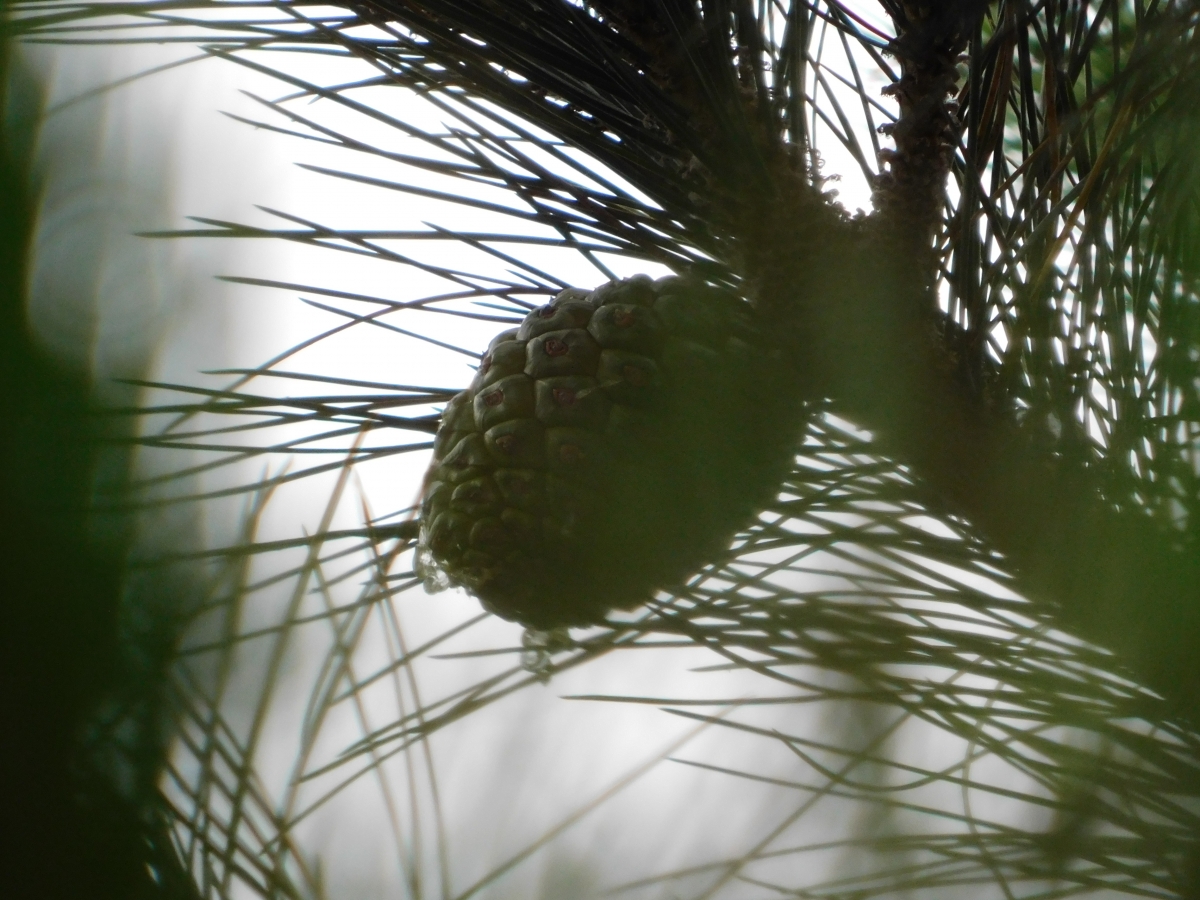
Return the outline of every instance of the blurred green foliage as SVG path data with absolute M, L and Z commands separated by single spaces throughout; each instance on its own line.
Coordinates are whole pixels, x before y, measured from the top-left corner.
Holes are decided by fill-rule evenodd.
M 87 373 L 67 370 L 38 345 L 29 327 L 27 281 L 39 193 L 34 157 L 43 105 L 39 83 L 10 47 L 0 47 L 0 106 L 4 113 L 0 144 L 0 688 L 3 698 L 0 773 L 6 835 L 0 846 L 0 896 L 7 898 L 133 898 L 157 894 L 163 873 L 148 868 L 147 816 L 139 792 L 118 792 L 115 779 L 85 752 L 101 700 L 112 694 L 123 675 L 117 628 L 122 594 L 120 568 L 123 540 L 117 532 L 98 544 L 88 515 L 99 448 Z

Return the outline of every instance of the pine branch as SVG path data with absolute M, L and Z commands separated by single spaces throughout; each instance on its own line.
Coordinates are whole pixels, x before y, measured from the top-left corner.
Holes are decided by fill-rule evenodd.
M 849 400 L 848 411 L 879 435 L 882 445 L 916 470 L 940 494 L 946 511 L 967 518 L 1007 557 L 1029 596 L 1056 606 L 1064 624 L 1093 641 L 1116 650 L 1137 674 L 1171 701 L 1178 712 L 1196 722 L 1200 668 L 1195 649 L 1200 630 L 1200 553 L 1186 535 L 1153 522 L 1142 508 L 1106 497 L 1103 470 L 1049 438 L 1040 422 L 1019 422 L 1012 407 L 1005 408 L 979 388 L 978 376 L 968 379 L 954 353 L 954 323 L 934 321 L 944 340 L 933 342 L 927 318 L 894 310 L 884 326 L 868 327 L 842 341 L 832 326 L 825 337 L 835 347 L 850 347 L 855 338 L 879 332 L 879 342 L 852 357 L 857 361 L 875 359 L 857 390 L 848 371 L 843 390 L 830 393 Z M 861 288 L 867 303 L 846 310 L 848 318 L 878 318 L 881 311 L 910 299 L 926 310 L 930 279 L 919 267 L 928 254 L 933 209 L 941 204 L 947 132 L 952 122 L 944 104 L 954 85 L 952 56 L 978 27 L 979 5 L 948 3 L 915 24 L 909 10 L 895 9 L 902 68 L 900 116 L 892 132 L 898 146 L 891 158 L 892 170 L 877 185 L 873 240 L 862 252 L 883 260 L 874 268 L 876 282 Z M 1185 28 L 1168 13 L 1157 24 L 1159 41 L 1184 40 Z M 1128 80 L 1135 82 L 1146 77 L 1134 69 Z
M 590 153 L 660 205 L 658 210 L 636 209 L 625 199 L 574 193 L 594 232 L 627 241 L 624 248 L 740 287 L 790 345 L 801 391 L 812 399 L 831 398 L 934 489 L 941 511 L 970 520 L 1009 559 L 1029 595 L 1058 608 L 1065 624 L 1117 650 L 1140 677 L 1187 708 L 1197 674 L 1188 649 L 1197 585 L 1194 542 L 1146 499 L 1147 480 L 1130 482 L 1116 449 L 1097 454 L 1076 408 L 1086 402 L 1091 379 L 1062 374 L 1052 359 L 1053 321 L 1077 291 L 1056 274 L 1067 242 L 1079 231 L 1104 237 L 1101 221 L 1136 161 L 1165 146 L 1153 123 L 1187 104 L 1196 79 L 1194 12 L 1169 5 L 1143 11 L 1129 38 L 1120 8 L 1091 9 L 1087 0 L 1053 2 L 884 4 L 897 29 L 888 50 L 900 65 L 892 150 L 876 187 L 876 213 L 853 221 L 823 191 L 820 173 L 810 163 L 805 36 L 819 10 L 806 4 L 572 3 L 369 0 L 344 19 L 308 19 L 301 4 L 278 7 L 309 32 L 252 25 L 228 32 L 227 51 L 285 41 L 291 46 L 328 46 L 369 61 L 385 80 L 440 95 L 486 100 Z M 1131 235 L 1144 218 L 1161 247 L 1144 258 L 1185 262 L 1187 204 L 1158 203 L 1157 196 L 1128 200 Z M 1092 71 L 1106 24 L 1120 65 L 1082 101 L 1066 87 Z M 1179 468 L 1177 451 L 1165 449 L 1144 464 L 1164 469 L 1154 484 L 1182 483 L 1179 502 L 1194 510 L 1195 478 Z M 992 288 L 975 282 L 988 246 L 973 236 L 980 214 L 1002 255 L 1005 281 Z M 549 178 L 514 188 L 556 227 L 579 231 L 584 223 L 547 207 Z M 875 37 L 833 5 L 824 19 L 886 68 Z M 1097 411 L 1126 451 L 1138 455 L 1137 419 L 1128 402 L 1120 414 Z M 940 264 L 933 247 L 948 247 L 954 269 L 949 312 L 940 311 L 932 291 Z M 1187 325 L 1180 325 L 1175 374 L 1154 389 L 1191 391 Z M 1015 171 L 1004 155 L 1004 108 L 1015 107 L 1024 158 Z M 103 14 L 105 6 L 27 16 L 23 28 L 52 28 L 74 15 Z M 1007 352 L 988 352 L 990 324 L 998 314 L 1017 329 Z M 690 256 L 645 233 L 649 222 L 697 248 Z M 956 80 L 959 53 L 969 44 L 968 83 L 959 91 Z M 943 227 L 947 171 L 960 193 Z M 785 33 L 767 47 L 768 16 L 778 16 Z M 1187 172 L 1179 153 L 1154 172 Z M 384 37 L 363 39 L 352 29 L 373 24 Z M 1099 327 L 1115 339 L 1120 322 L 1111 316 Z M 984 164 L 993 171 L 990 191 L 978 181 Z M 379 247 L 355 238 L 362 252 L 380 254 Z M 1039 70 L 1044 98 L 1032 96 Z M 1021 83 L 1011 82 L 1015 52 Z

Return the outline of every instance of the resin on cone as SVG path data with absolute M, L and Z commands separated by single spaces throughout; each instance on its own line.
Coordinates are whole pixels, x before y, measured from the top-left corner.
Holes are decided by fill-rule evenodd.
M 490 343 L 471 385 L 447 404 L 440 423 L 421 508 L 417 569 L 431 589 L 462 585 L 498 615 L 541 630 L 599 622 L 614 608 L 630 609 L 646 601 L 657 590 L 679 584 L 727 549 L 732 539 L 774 495 L 791 464 L 804 421 L 788 369 L 746 303 L 724 290 L 674 277 L 654 281 L 642 275 L 591 290 L 568 289 Z

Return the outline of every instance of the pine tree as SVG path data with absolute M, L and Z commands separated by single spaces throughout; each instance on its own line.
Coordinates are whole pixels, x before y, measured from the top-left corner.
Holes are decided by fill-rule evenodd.
M 829 693 L 902 710 L 979 745 L 1039 781 L 1052 798 L 1055 824 L 1042 834 L 992 830 L 912 834 L 905 851 L 924 855 L 914 870 L 899 863 L 850 887 L 776 886 L 862 896 L 963 883 L 1036 884 L 1043 895 L 1100 889 L 1196 895 L 1196 729 L 1200 691 L 1200 255 L 1200 182 L 1193 156 L 1200 77 L 1197 11 L 1183 3 L 999 0 L 878 1 L 891 29 L 841 2 L 567 0 L 369 0 L 333 10 L 308 4 L 144 3 L 119 7 L 31 2 L 19 8 L 18 29 L 48 37 L 78 18 L 120 16 L 204 43 L 208 52 L 279 78 L 293 94 L 263 103 L 269 126 L 463 185 L 460 193 L 412 187 L 349 168 L 329 177 L 451 199 L 484 214 L 513 215 L 553 236 L 527 240 L 580 253 L 605 273 L 604 253 L 643 260 L 736 292 L 764 319 L 799 373 L 810 430 L 777 501 L 701 578 L 583 640 L 531 635 L 533 675 L 518 666 L 477 694 L 428 705 L 364 740 L 355 753 L 375 755 L 406 747 L 519 685 L 636 641 L 669 636 L 708 646 L 734 664 L 804 692 L 785 667 L 804 662 L 847 679 Z M 286 238 L 414 265 L 454 286 L 420 305 L 509 323 L 566 286 L 528 259 L 510 256 L 501 231 L 407 234 L 333 228 L 293 217 L 278 231 L 216 221 L 177 235 Z M 288 399 L 248 386 L 279 372 L 277 359 L 187 403 L 150 408 L 182 415 L 152 443 L 185 446 L 221 433 L 179 429 L 198 413 L 257 414 L 264 429 L 308 415 L 324 438 L 344 437 L 347 458 L 245 485 L 246 492 L 427 445 L 363 444 L 369 433 L 436 432 L 439 406 L 457 389 L 341 385 L 365 393 Z M 360 602 L 387 603 L 415 536 L 411 524 L 367 522 L 362 531 L 310 538 L 300 583 L 319 582 L 325 544 L 341 539 L 371 548 L 376 578 Z M 839 206 L 821 164 L 820 134 L 839 139 L 873 182 L 873 212 L 855 217 Z M 447 236 L 516 270 L 508 279 L 400 256 L 385 241 Z M 817 546 L 858 568 L 841 589 L 793 590 L 772 579 Z M 425 151 L 394 150 L 326 124 L 289 101 L 317 98 L 393 129 Z M 450 125 L 426 129 L 359 102 L 356 92 L 383 83 L 418 91 Z M 315 83 L 267 60 L 264 49 L 359 59 L 369 70 L 354 83 Z M 329 304 L 367 302 L 371 313 L 342 312 L 352 324 L 402 313 L 401 305 L 310 284 Z M 913 572 L 915 558 L 1001 581 L 1031 602 L 1011 600 L 962 578 Z M 1107 749 L 1085 753 L 1016 721 L 1080 729 Z M 261 890 L 297 863 L 284 841 L 270 843 Z M 224 826 L 226 874 L 240 839 L 238 813 Z M 251 517 L 244 544 L 229 549 L 231 578 L 254 544 Z M 927 691 L 917 667 L 957 674 Z M 314 436 L 267 441 L 275 451 L 300 451 Z M 480 186 L 507 192 L 515 207 L 470 193 Z M 967 770 L 917 775 L 973 784 Z M 887 764 L 874 744 L 848 757 Z M 731 865 L 707 897 L 750 864 Z M 250 780 L 236 783 L 235 800 L 249 804 Z M 936 517 L 944 532 L 916 525 L 916 515 Z

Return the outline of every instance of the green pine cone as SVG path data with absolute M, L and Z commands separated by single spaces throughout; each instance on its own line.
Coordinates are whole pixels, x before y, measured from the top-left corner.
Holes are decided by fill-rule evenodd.
M 680 583 L 727 547 L 733 535 L 772 499 L 794 456 L 804 421 L 786 364 L 757 325 L 752 308 L 726 291 L 672 277 L 655 281 L 639 276 L 587 291 L 569 289 L 493 340 L 470 387 L 448 402 L 440 424 L 421 508 L 418 568 L 431 588 L 462 585 L 496 614 L 542 630 L 601 621 L 611 608 L 630 609 L 647 600 L 655 590 Z

